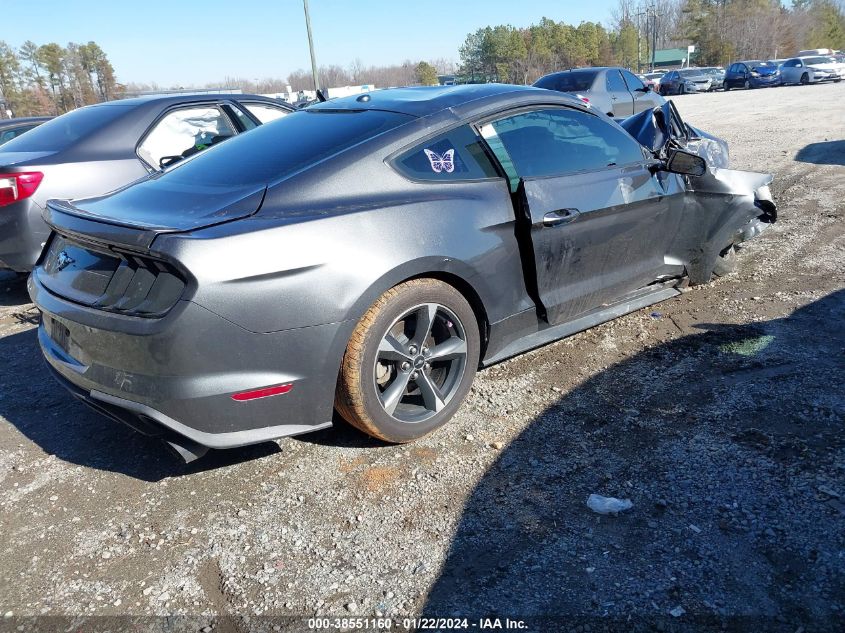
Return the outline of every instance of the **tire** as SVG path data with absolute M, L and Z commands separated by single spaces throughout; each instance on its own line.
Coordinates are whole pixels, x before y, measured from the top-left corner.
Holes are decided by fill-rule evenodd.
M 385 292 L 369 309 L 355 328 L 345 351 L 336 389 L 335 408 L 345 420 L 365 433 L 387 442 L 404 443 L 422 438 L 446 424 L 464 401 L 474 379 L 480 357 L 480 336 L 475 313 L 465 298 L 454 287 L 434 279 L 416 279 L 401 284 Z M 430 324 L 424 337 L 417 331 L 418 325 Z M 442 356 L 438 358 L 438 347 Z
M 658 90 L 660 95 L 665 97 L 666 95 L 667 97 L 667 92 L 665 86 L 661 85 Z
M 684 84 L 680 84 L 678 88 L 678 95 L 682 95 L 685 94 L 686 91 L 685 86 Z
M 807 73 L 803 73 L 801 76 L 800 81 L 800 85 L 807 85 L 811 82 L 809 82 L 809 77 Z
M 730 90 L 730 86 L 726 79 L 724 82 L 723 80 L 723 90 L 726 92 Z
M 722 252 L 717 260 L 713 270 L 713 275 L 716 277 L 724 277 L 736 271 L 737 267 L 737 254 L 736 247 L 732 245 Z
M 752 88 L 752 86 L 749 80 L 745 80 L 744 84 L 744 88 L 747 90 L 753 89 Z

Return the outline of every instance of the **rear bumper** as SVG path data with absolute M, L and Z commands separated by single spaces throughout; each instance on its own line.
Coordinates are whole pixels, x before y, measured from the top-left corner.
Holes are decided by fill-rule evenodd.
M 18 272 L 28 272 L 32 270 L 51 232 L 41 217 L 41 208 L 30 197 L 7 206 L 0 208 L 0 268 L 12 269 Z
M 37 270 L 29 279 L 30 295 L 43 314 L 37 337 L 47 363 L 71 392 L 97 410 L 148 435 L 177 435 L 209 448 L 229 448 L 330 427 L 337 372 L 347 334 L 345 322 L 265 334 L 252 333 L 192 302 L 182 301 L 162 319 L 147 319 L 111 314 L 75 305 L 49 293 L 39 282 Z M 293 385 L 287 394 L 236 402 L 231 395 L 273 385 Z

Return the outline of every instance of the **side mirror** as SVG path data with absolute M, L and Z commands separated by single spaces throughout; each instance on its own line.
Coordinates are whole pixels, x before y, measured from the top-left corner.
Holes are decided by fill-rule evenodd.
M 652 85 L 650 84 L 644 84 L 644 86 L 642 90 L 645 92 L 648 92 L 652 90 Z
M 672 173 L 693 176 L 701 176 L 706 173 L 707 167 L 705 159 L 695 154 L 681 150 L 675 150 L 669 157 L 666 166 L 666 170 Z

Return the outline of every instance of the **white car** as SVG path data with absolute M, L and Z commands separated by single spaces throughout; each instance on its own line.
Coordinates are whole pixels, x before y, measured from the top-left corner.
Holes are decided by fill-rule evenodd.
M 841 64 L 826 56 L 809 56 L 792 58 L 784 61 L 780 67 L 782 84 L 805 84 L 829 81 L 839 82 L 845 75 L 845 64 Z

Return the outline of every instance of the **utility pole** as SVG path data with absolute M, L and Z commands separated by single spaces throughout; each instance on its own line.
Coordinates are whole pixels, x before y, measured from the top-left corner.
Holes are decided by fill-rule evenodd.
M 641 11 L 636 13 L 637 21 L 637 73 L 642 72 L 641 63 L 641 29 L 642 31 L 641 22 L 641 16 L 645 15 L 647 14 Z
M 308 0 L 303 0 L 307 32 L 309 45 L 313 79 L 315 91 L 318 91 L 320 88 L 316 62 L 314 50 Z

